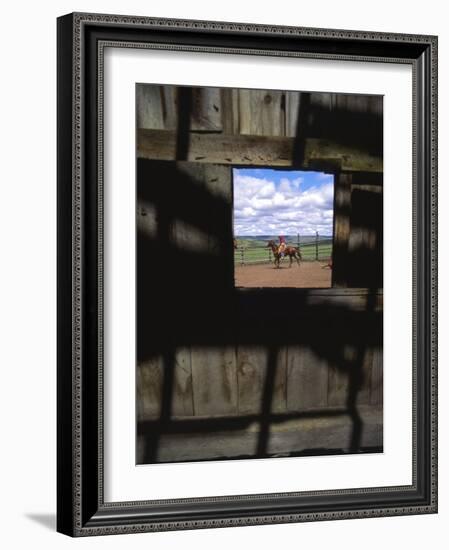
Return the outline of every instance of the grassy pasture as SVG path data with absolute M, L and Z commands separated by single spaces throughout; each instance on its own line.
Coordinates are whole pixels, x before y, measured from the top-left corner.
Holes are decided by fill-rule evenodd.
M 277 243 L 279 239 L 272 237 L 265 236 L 261 237 L 237 237 L 236 239 L 238 248 L 234 251 L 235 265 L 268 262 L 273 260 L 273 255 L 267 245 L 268 240 L 273 240 Z M 317 246 L 316 242 L 318 239 L 318 261 L 324 261 L 329 260 L 332 256 L 332 237 L 326 236 L 316 238 L 316 236 L 301 236 L 299 241 L 301 253 L 303 261 L 312 261 L 317 259 Z M 298 247 L 298 242 L 297 237 L 286 237 L 287 245 Z

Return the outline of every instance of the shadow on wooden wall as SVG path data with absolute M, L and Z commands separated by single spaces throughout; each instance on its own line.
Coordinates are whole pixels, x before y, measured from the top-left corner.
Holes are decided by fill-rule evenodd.
M 381 390 L 382 386 L 382 293 L 372 277 L 366 288 L 313 290 L 301 289 L 235 289 L 233 281 L 232 194 L 229 166 L 181 162 L 137 160 L 137 403 L 138 463 L 228 458 L 257 457 L 382 450 Z M 369 241 L 357 244 L 362 258 L 370 257 Z

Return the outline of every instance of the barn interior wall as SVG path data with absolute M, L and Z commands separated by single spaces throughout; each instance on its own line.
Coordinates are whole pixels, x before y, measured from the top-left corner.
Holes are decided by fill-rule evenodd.
M 171 459 L 166 437 L 188 433 L 207 435 L 221 430 L 228 434 L 244 434 L 248 452 L 260 456 L 270 452 L 270 431 L 291 421 L 313 422 L 316 430 L 304 429 L 302 445 L 305 449 L 329 447 L 341 433 L 348 449 L 381 446 L 382 360 L 382 293 L 373 288 L 312 290 L 299 289 L 235 289 L 233 281 L 232 214 L 232 183 L 230 166 L 201 163 L 153 161 L 138 159 L 137 245 L 138 249 L 137 312 L 138 322 L 137 409 L 140 462 Z M 248 434 L 252 434 L 253 442 L 248 444 Z M 240 446 L 234 454 L 242 455 Z

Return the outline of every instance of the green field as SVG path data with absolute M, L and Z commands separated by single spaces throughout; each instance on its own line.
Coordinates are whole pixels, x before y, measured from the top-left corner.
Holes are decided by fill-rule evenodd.
M 278 244 L 278 238 L 269 236 L 253 237 L 245 236 L 236 238 L 238 248 L 234 251 L 235 265 L 239 265 L 268 262 L 273 260 L 273 256 L 270 249 L 266 246 L 269 240 L 273 240 Z M 301 236 L 299 239 L 299 244 L 303 261 L 314 261 L 312 260 L 326 261 L 330 259 L 332 255 L 332 236 Z M 296 247 L 298 246 L 298 236 L 285 237 L 287 244 Z

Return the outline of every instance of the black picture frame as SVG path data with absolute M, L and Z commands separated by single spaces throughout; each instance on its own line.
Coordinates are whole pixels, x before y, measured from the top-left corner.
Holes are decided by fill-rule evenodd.
M 58 95 L 58 339 L 58 458 L 57 531 L 72 536 L 80 536 L 292 522 L 427 513 L 437 513 L 437 139 L 437 37 L 339 30 L 303 28 L 76 13 L 58 18 L 58 56 L 57 63 Z M 235 52 L 256 55 L 301 55 L 314 58 L 405 63 L 413 68 L 413 217 L 414 242 L 413 283 L 413 482 L 411 486 L 273 494 L 151 501 L 104 503 L 102 469 L 103 452 L 102 367 L 102 194 L 101 122 L 98 107 L 102 99 L 102 45 L 106 42 L 128 46 L 132 43 L 190 50 Z

